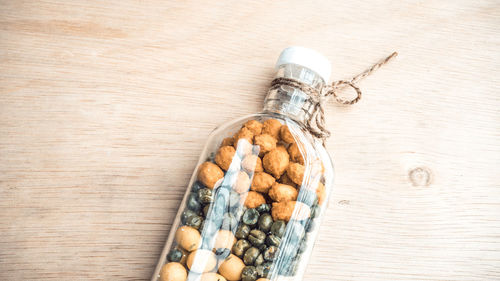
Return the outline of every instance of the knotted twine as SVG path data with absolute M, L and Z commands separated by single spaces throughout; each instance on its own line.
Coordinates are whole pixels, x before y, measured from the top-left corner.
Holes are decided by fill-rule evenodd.
M 275 90 L 283 86 L 288 86 L 300 90 L 309 96 L 313 104 L 313 108 L 311 116 L 306 122 L 306 128 L 311 134 L 313 136 L 322 140 L 324 145 L 326 139 L 331 135 L 330 131 L 326 129 L 324 107 L 328 99 L 333 96 L 338 103 L 346 105 L 351 105 L 356 103 L 361 99 L 362 95 L 361 89 L 355 84 L 371 74 L 383 65 L 387 63 L 393 58 L 397 56 L 397 52 L 393 52 L 391 55 L 381 60 L 363 72 L 355 76 L 348 80 L 338 80 L 333 82 L 329 85 L 324 86 L 320 91 L 311 86 L 295 79 L 282 77 L 274 79 L 271 83 L 270 91 Z M 339 96 L 339 92 L 348 87 L 353 88 L 357 95 L 354 99 L 344 99 Z

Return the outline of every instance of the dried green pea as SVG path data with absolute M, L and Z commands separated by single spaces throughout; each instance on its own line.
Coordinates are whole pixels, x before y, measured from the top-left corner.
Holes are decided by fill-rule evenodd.
M 268 212 L 272 209 L 271 208 L 269 204 L 263 204 L 259 205 L 256 209 L 259 213 L 263 213 Z
M 259 255 L 255 261 L 254 260 L 254 265 L 256 266 L 261 265 L 264 261 L 264 259 L 263 254 L 259 254 Z
M 194 215 L 187 218 L 185 225 L 190 226 L 194 228 L 199 229 L 203 222 L 203 218 L 197 215 Z
M 255 267 L 253 266 L 247 266 L 243 269 L 241 277 L 241 281 L 253 281 L 257 280 L 259 276 L 257 271 Z
M 249 236 L 248 235 L 248 240 L 252 245 L 256 246 L 256 247 L 261 245 L 264 244 L 266 236 L 265 233 L 260 230 L 256 229 L 252 229 L 254 230 L 251 230 Z
M 198 196 L 196 193 L 192 193 L 188 196 L 187 203 L 187 208 L 196 212 L 200 211 L 201 207 L 201 205 L 199 201 L 198 200 Z
M 246 224 L 251 226 L 255 225 L 258 221 L 259 217 L 259 213 L 257 210 L 253 209 L 247 209 L 244 213 L 242 217 L 242 222 Z
M 250 247 L 245 253 L 243 257 L 243 261 L 246 265 L 250 265 L 254 264 L 255 260 L 256 260 L 260 253 L 258 249 L 254 247 Z
M 268 277 L 269 272 L 272 265 L 272 263 L 270 262 L 265 262 L 260 265 L 256 266 L 256 269 L 259 276 L 264 278 Z
M 269 232 L 273 223 L 273 221 L 272 216 L 268 213 L 263 213 L 259 218 L 258 225 L 260 230 L 261 230 L 265 233 Z
M 273 261 L 277 255 L 278 251 L 278 248 L 275 246 L 269 246 L 263 253 L 263 258 L 267 261 Z
M 203 188 L 198 191 L 198 199 L 200 203 L 204 204 L 208 204 L 213 202 L 212 190 L 211 190 L 208 188 Z
M 281 238 L 285 232 L 286 228 L 286 224 L 285 222 L 281 220 L 278 220 L 274 222 L 271 227 L 271 233 L 276 236 Z
M 181 258 L 182 260 L 183 252 L 178 249 L 175 248 L 171 250 L 170 251 L 167 255 L 167 260 L 171 262 L 180 262 Z
M 240 239 L 233 245 L 232 249 L 232 253 L 237 256 L 241 258 L 243 257 L 245 253 L 251 246 L 251 245 L 248 241 L 244 239 Z
M 186 224 L 187 220 L 191 217 L 193 216 L 197 216 L 197 213 L 191 210 L 187 209 L 181 214 L 181 222 L 184 224 Z
M 271 234 L 266 237 L 266 244 L 269 246 L 274 246 L 278 247 L 280 245 L 281 239 L 281 238 L 275 235 Z
M 251 229 L 248 225 L 244 224 L 240 224 L 237 229 L 235 233 L 235 237 L 239 239 L 246 239 L 248 236 L 251 230 Z

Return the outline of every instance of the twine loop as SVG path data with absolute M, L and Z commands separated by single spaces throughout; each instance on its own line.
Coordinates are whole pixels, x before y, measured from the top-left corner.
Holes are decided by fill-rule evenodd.
M 299 90 L 308 95 L 313 104 L 313 108 L 311 116 L 306 122 L 306 128 L 311 134 L 313 136 L 322 140 L 324 145 L 325 140 L 331 135 L 330 131 L 326 129 L 324 107 L 328 99 L 333 96 L 335 98 L 336 102 L 345 105 L 351 105 L 356 103 L 362 98 L 362 90 L 357 86 L 357 82 L 368 76 L 397 55 L 397 52 L 393 52 L 391 55 L 378 62 L 363 72 L 355 76 L 349 80 L 341 80 L 335 81 L 329 85 L 324 86 L 320 91 L 309 85 L 295 79 L 281 77 L 274 79 L 271 83 L 270 91 L 280 88 L 282 86 L 288 86 Z M 352 88 L 356 93 L 356 98 L 350 99 L 342 98 L 338 93 L 347 88 Z

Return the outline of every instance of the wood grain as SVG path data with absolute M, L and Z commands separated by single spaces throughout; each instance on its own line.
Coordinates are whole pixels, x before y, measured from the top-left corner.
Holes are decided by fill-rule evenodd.
M 500 147 L 499 51 L 500 3 L 496 1 L 260 1 L 0 1 L 0 280 L 147 280 L 152 273 L 186 185 L 207 135 L 215 126 L 236 117 L 259 111 L 272 76 L 275 59 L 285 46 L 300 45 L 316 49 L 332 59 L 334 79 L 348 78 L 396 49 L 400 57 L 360 84 L 365 94 L 362 102 L 349 108 L 332 104 L 327 108 L 327 125 L 334 133 L 327 146 L 336 163 L 336 186 L 305 280 L 500 280 Z

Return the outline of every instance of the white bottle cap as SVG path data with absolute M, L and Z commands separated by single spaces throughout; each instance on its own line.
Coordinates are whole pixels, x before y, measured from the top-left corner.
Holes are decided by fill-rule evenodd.
M 324 56 L 318 52 L 314 50 L 302 47 L 296 46 L 292 46 L 294 47 L 289 47 L 283 50 L 280 55 L 276 64 L 277 70 L 281 65 L 290 64 L 294 64 L 302 66 L 307 68 L 317 73 L 325 82 L 325 83 L 329 83 L 331 72 L 331 64 L 329 60 Z

